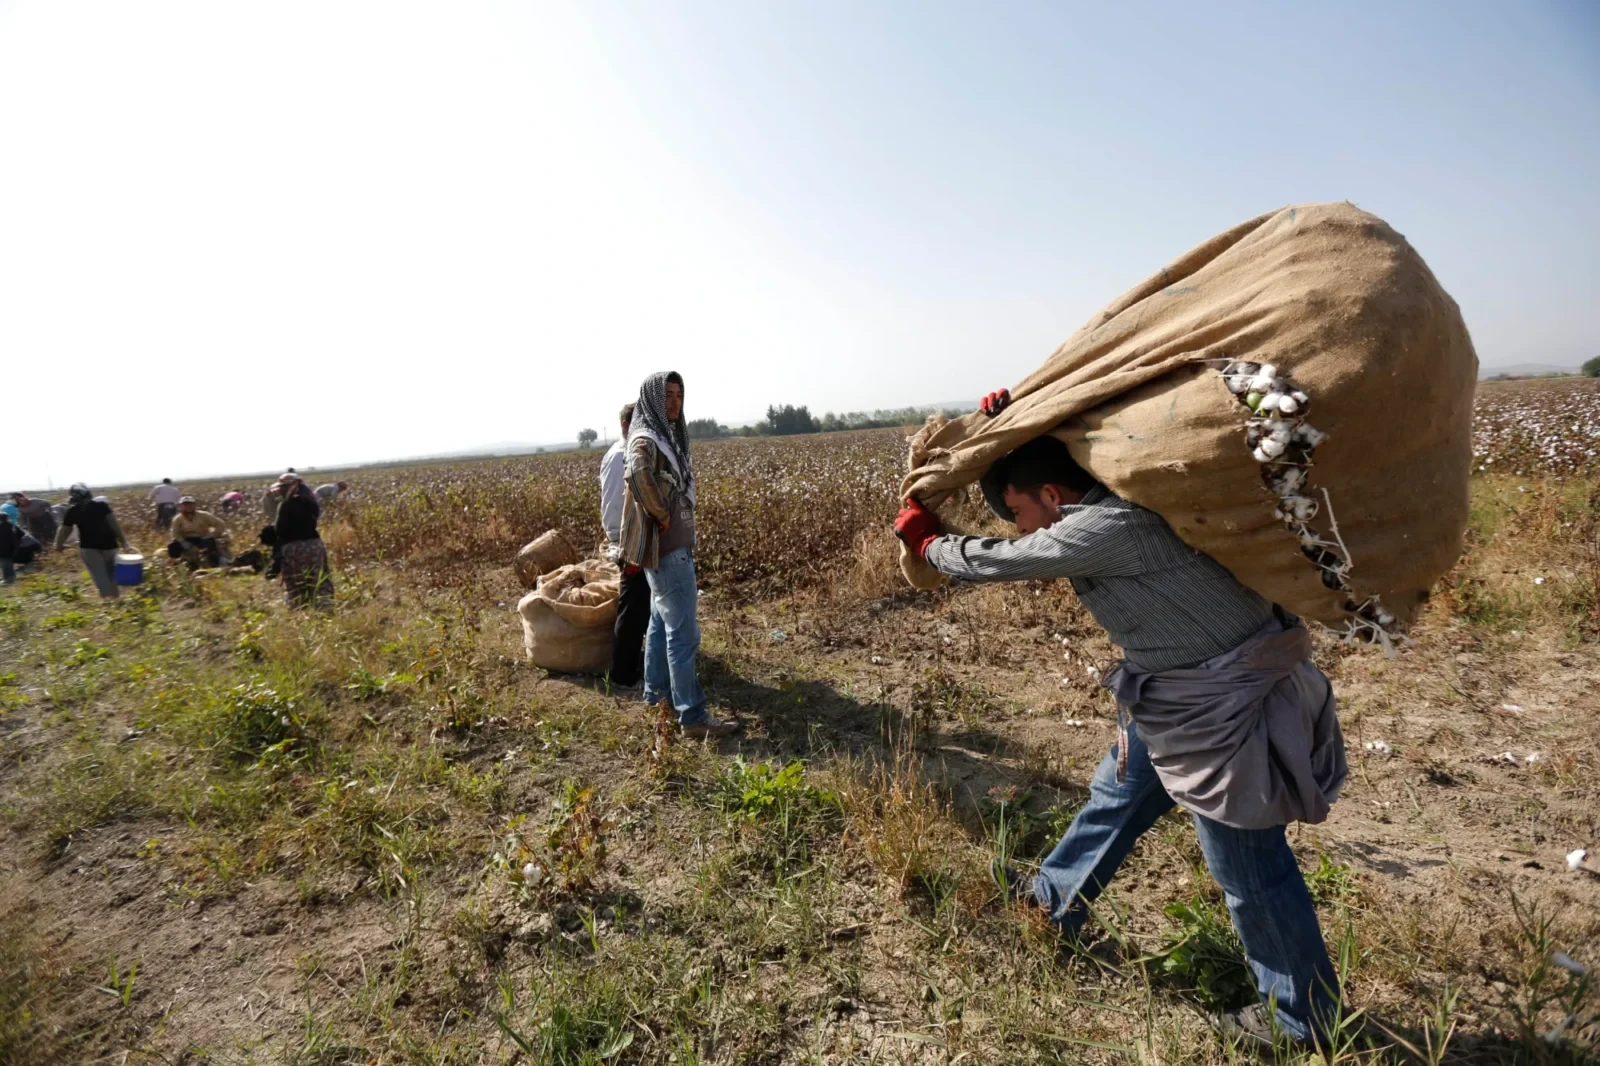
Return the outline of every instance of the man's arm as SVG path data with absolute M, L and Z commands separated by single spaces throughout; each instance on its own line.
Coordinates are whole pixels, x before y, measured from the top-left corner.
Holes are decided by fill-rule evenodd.
M 114 535 L 124 551 L 131 551 L 131 547 L 127 538 L 114 514 L 108 513 L 106 517 L 108 526 Z
M 1131 576 L 1144 570 L 1129 521 L 1136 512 L 1100 507 L 1080 507 L 1067 512 L 1054 526 L 1014 539 L 946 535 L 929 542 L 923 555 L 927 563 L 949 577 L 968 582 L 980 582 L 1087 577 Z
M 620 495 L 624 490 L 623 482 L 626 459 L 624 450 L 619 448 L 605 456 L 600 476 L 602 523 L 609 542 L 614 545 L 620 541 L 621 503 Z
M 652 444 L 646 437 L 640 436 L 629 442 L 626 475 L 629 486 L 649 515 L 665 529 L 670 525 L 671 516 L 653 473 L 651 459 Z

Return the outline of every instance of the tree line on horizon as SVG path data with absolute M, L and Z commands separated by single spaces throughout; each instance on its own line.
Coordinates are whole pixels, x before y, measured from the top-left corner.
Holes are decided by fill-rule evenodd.
M 690 438 L 699 440 L 732 437 L 782 436 L 904 426 L 922 422 L 929 414 L 937 412 L 945 417 L 955 417 L 966 412 L 960 409 L 939 409 L 923 407 L 913 407 L 837 413 L 829 412 L 820 417 L 813 415 L 807 405 L 769 405 L 763 419 L 756 423 L 734 429 L 709 418 L 691 420 L 687 426 Z
M 690 440 L 704 440 L 737 437 L 783 436 L 905 426 L 920 423 L 930 414 L 937 413 L 949 419 L 966 413 L 966 409 L 952 408 L 911 407 L 838 413 L 828 412 L 819 418 L 811 413 L 807 405 L 769 405 L 765 417 L 757 423 L 736 428 L 725 425 L 712 418 L 693 419 L 686 424 Z M 577 436 L 579 447 L 587 449 L 599 436 L 593 429 L 583 429 Z

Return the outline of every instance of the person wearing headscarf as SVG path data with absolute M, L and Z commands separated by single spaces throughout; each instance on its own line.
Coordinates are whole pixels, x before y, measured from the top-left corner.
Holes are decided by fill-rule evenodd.
M 650 617 L 645 638 L 643 697 L 650 705 L 669 698 L 685 736 L 719 738 L 734 732 L 738 725 L 711 718 L 695 670 L 700 638 L 697 614 L 698 590 L 693 558 L 695 534 L 694 511 L 696 488 L 683 409 L 684 382 L 677 372 L 654 373 L 643 382 L 629 429 L 625 473 L 627 489 L 620 532 L 619 565 L 643 567 L 650 592 Z
M 113 599 L 119 597 L 119 589 L 114 579 L 117 546 L 130 551 L 129 543 L 114 515 L 111 506 L 102 499 L 96 499 L 85 484 L 77 483 L 68 490 L 68 506 L 54 540 L 56 550 L 62 549 L 73 529 L 77 531 L 80 556 L 102 599 Z
M 281 501 L 273 526 L 276 541 L 275 568 L 281 575 L 287 600 L 291 607 L 317 606 L 322 608 L 332 604 L 334 586 L 325 548 L 317 529 L 320 508 L 314 492 L 291 470 L 280 477 L 277 484 Z

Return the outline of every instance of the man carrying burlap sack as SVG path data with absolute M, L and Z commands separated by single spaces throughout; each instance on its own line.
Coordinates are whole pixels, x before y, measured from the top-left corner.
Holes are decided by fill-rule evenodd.
M 1014 539 L 943 535 L 938 517 L 911 498 L 895 522 L 896 534 L 925 562 L 948 577 L 969 582 L 1065 578 L 1126 657 L 1104 680 L 1121 707 L 1119 738 L 1093 775 L 1090 798 L 1033 880 L 1032 897 L 1064 934 L 1077 935 L 1097 898 L 1142 834 L 1177 803 L 1192 812 L 1208 867 L 1222 888 L 1264 1002 L 1223 1016 L 1222 1028 L 1250 1041 L 1270 1044 L 1274 1028 L 1292 1040 L 1308 1044 L 1326 1032 L 1338 1008 L 1337 982 L 1308 891 L 1284 832 L 1289 821 L 1322 822 L 1348 774 L 1331 684 L 1311 660 L 1310 637 L 1301 621 L 1244 586 L 1211 557 L 1186 545 L 1160 516 L 1114 495 L 1076 464 L 1061 440 L 1038 437 L 996 462 L 981 483 L 991 507 L 1023 534 Z M 985 398 L 983 410 L 993 418 L 1010 400 L 1003 391 Z

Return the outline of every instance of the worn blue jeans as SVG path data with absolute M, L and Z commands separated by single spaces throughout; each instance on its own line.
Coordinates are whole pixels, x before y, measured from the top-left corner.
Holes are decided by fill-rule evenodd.
M 1334 1016 L 1337 981 L 1305 882 L 1286 839 L 1284 827 L 1244 831 L 1195 814 L 1194 820 L 1207 866 L 1225 894 L 1226 902 L 1264 1002 L 1276 1001 L 1278 1022 L 1289 1037 L 1311 1040 L 1313 1016 L 1319 1033 Z M 1088 917 L 1088 907 L 1100 894 L 1140 836 L 1174 805 L 1156 773 L 1143 743 L 1132 729 L 1125 779 L 1117 781 L 1117 748 L 1115 744 L 1092 776 L 1090 799 L 1040 869 L 1033 886 L 1036 900 L 1066 933 L 1076 933 Z
M 707 721 L 706 698 L 697 679 L 696 658 L 700 643 L 700 632 L 697 619 L 698 592 L 692 552 L 685 547 L 661 557 L 657 570 L 644 570 L 650 590 L 650 616 L 645 638 L 643 699 L 652 706 L 668 692 L 681 724 L 690 725 Z

